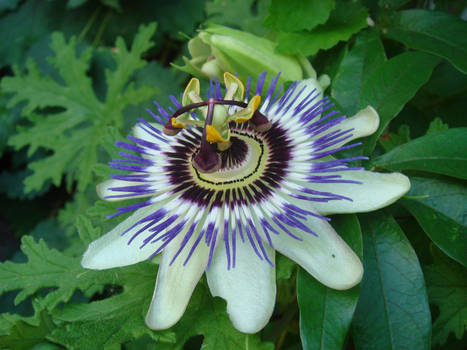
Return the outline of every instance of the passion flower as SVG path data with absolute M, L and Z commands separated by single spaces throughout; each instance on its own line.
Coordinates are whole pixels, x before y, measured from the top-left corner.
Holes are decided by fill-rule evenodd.
M 261 74 L 253 85 L 249 79 L 246 88 L 238 78 L 226 72 L 224 77 L 225 89 L 216 80 L 212 81 L 205 101 L 201 98 L 199 81 L 192 78 L 180 100 L 172 96 L 173 107 L 165 109 L 156 103 L 158 113 L 150 112 L 156 123 L 140 119 L 129 142 L 116 142 L 122 158 L 113 160 L 109 166 L 129 173 L 111 175 L 112 179 L 99 185 L 97 191 L 103 199 L 111 201 L 140 197 L 140 202 L 119 208 L 116 215 L 135 211 L 132 215 L 104 236 L 90 244 L 82 260 L 82 266 L 92 269 L 104 269 L 133 264 L 162 253 L 154 294 L 146 320 L 151 329 L 165 329 L 176 323 L 183 314 L 194 288 L 205 271 L 211 294 L 226 299 L 228 313 L 235 327 L 244 332 L 253 333 L 265 326 L 273 311 L 276 293 L 275 278 L 275 250 L 291 258 L 323 284 L 336 289 L 348 289 L 359 283 L 364 270 L 359 259 L 329 224 L 328 214 L 372 211 L 392 203 L 408 191 L 410 184 L 406 176 L 398 173 L 382 174 L 347 165 L 364 157 L 334 158 L 334 153 L 360 145 L 349 141 L 372 134 L 378 127 L 379 119 L 375 109 L 368 107 L 348 119 L 333 108 L 328 98 L 321 96 L 321 87 L 315 78 L 293 83 L 284 93 L 278 85 L 278 76 L 274 77 L 263 95 L 265 74 Z

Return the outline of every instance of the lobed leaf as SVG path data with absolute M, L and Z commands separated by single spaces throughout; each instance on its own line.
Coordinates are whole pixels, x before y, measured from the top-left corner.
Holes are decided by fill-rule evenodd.
M 67 174 L 67 182 L 70 188 L 73 181 L 78 181 L 78 190 L 83 191 L 92 180 L 94 167 L 97 162 L 97 151 L 107 125 L 111 125 L 121 128 L 123 123 L 123 111 L 128 105 L 142 102 L 154 94 L 153 88 L 142 87 L 137 90 L 128 82 L 134 72 L 145 65 L 145 61 L 141 58 L 142 53 L 152 46 L 150 39 L 155 31 L 155 24 L 141 27 L 133 42 L 132 49 L 128 51 L 122 39 L 117 39 L 117 51 L 113 56 L 116 66 L 115 70 L 106 72 L 107 88 L 106 100 L 102 102 L 96 97 L 91 80 L 87 75 L 92 52 L 89 48 L 79 56 L 76 55 L 76 39 L 72 38 L 68 43 L 62 34 L 53 33 L 51 47 L 55 55 L 49 59 L 64 81 L 60 82 L 41 74 L 33 61 L 28 61 L 28 73 L 23 75 L 18 72 L 14 77 L 7 77 L 2 80 L 1 87 L 7 92 L 14 94 L 9 104 L 11 107 L 21 102 L 26 102 L 23 112 L 34 123 L 31 127 L 20 129 L 18 134 L 10 138 L 9 143 L 17 149 L 29 146 L 28 154 L 32 155 L 39 147 L 53 151 L 52 155 L 31 163 L 30 168 L 35 171 L 25 182 L 27 192 L 41 188 L 46 180 L 51 179 L 56 186 L 60 185 L 63 176 Z M 57 113 L 43 114 L 41 110 L 52 107 L 58 109 Z
M 55 326 L 50 315 L 44 310 L 37 308 L 34 316 L 25 318 L 17 315 L 3 314 L 0 315 L 0 349 L 25 350 L 30 350 L 36 345 L 44 342 L 46 335 L 53 330 Z
M 98 285 L 102 285 L 107 282 L 114 280 L 113 274 L 107 272 L 101 273 L 89 270 L 84 270 L 80 264 L 80 257 L 70 257 L 63 254 L 54 249 L 49 249 L 43 240 L 36 242 L 31 236 L 23 236 L 21 249 L 28 259 L 27 263 L 15 263 L 8 261 L 0 264 L 0 293 L 21 289 L 20 293 L 15 298 L 16 305 L 35 293 L 42 288 L 58 288 L 48 293 L 41 304 L 52 310 L 59 303 L 68 301 L 76 290 L 80 290 L 85 291 Z

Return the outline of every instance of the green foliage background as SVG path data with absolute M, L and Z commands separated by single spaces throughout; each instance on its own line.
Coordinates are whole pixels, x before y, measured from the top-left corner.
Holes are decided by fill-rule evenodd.
M 209 350 L 388 349 L 467 349 L 467 191 L 465 185 L 467 170 L 467 40 L 466 5 L 464 1 L 355 0 L 229 0 L 120 1 L 116 0 L 1 0 L 0 7 L 0 236 L 0 349 L 24 350 L 81 349 L 205 349 Z M 211 297 L 204 280 L 200 282 L 181 321 L 167 331 L 149 331 L 143 320 L 152 294 L 158 260 L 106 271 L 83 270 L 79 260 L 87 245 L 122 219 L 104 220 L 117 206 L 97 200 L 95 185 L 110 174 L 106 164 L 115 153 L 114 142 L 123 138 L 154 100 L 166 104 L 169 94 L 180 93 L 189 76 L 169 66 L 182 64 L 182 56 L 188 56 L 186 43 L 206 22 L 226 25 L 274 40 L 278 53 L 306 55 L 319 74 L 328 74 L 332 80 L 327 92 L 347 116 L 370 104 L 378 110 L 382 121 L 377 133 L 366 139 L 359 151 L 371 159 L 363 165 L 369 169 L 400 171 L 411 177 L 412 188 L 404 198 L 388 208 L 371 214 L 334 216 L 332 224 L 364 262 L 365 274 L 361 285 L 347 291 L 334 291 L 323 286 L 285 257 L 278 257 L 277 276 L 278 290 L 277 305 L 269 325 L 260 334 L 248 335 L 235 331 L 228 318 L 223 299 Z

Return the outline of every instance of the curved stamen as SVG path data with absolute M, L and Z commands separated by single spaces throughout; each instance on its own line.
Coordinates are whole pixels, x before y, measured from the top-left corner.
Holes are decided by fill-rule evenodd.
M 172 136 L 176 134 L 180 129 L 173 126 L 172 121 L 179 116 L 192 110 L 195 109 L 211 105 L 221 105 L 238 106 L 244 108 L 248 108 L 248 103 L 240 101 L 232 100 L 210 99 L 208 101 L 204 101 L 196 103 L 189 104 L 178 109 L 172 115 L 169 120 L 164 127 L 164 131 L 167 135 Z M 254 110 L 253 116 L 250 121 L 253 128 L 260 132 L 264 132 L 268 130 L 271 126 L 271 124 L 265 115 L 258 110 Z

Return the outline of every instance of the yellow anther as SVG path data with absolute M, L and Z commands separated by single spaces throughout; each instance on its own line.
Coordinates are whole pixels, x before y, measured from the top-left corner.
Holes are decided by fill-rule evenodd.
M 244 93 L 245 89 L 243 84 L 242 81 L 229 72 L 225 72 L 224 75 L 224 82 L 227 89 L 227 92 L 225 98 L 227 100 L 233 99 L 239 101 L 243 100 L 244 96 Z
M 246 122 L 251 119 L 254 113 L 258 108 L 261 102 L 261 96 L 257 95 L 250 100 L 250 101 L 247 107 L 244 109 L 236 113 L 241 116 L 235 119 L 236 124 L 237 123 L 242 123 Z M 248 114 L 244 116 L 245 115 L 242 114 L 246 112 L 248 112 Z
M 228 138 L 226 139 L 224 139 L 213 125 L 206 125 L 206 140 L 211 143 L 218 142 L 228 142 L 230 138 L 230 129 L 228 132 Z
M 196 103 L 200 102 L 201 98 L 199 97 L 200 93 L 200 83 L 198 79 L 194 78 L 192 78 L 189 82 L 184 91 L 182 99 L 182 105 L 184 106 L 188 105 L 192 103 Z
M 176 118 L 171 118 L 171 125 L 176 128 L 186 128 L 188 127 L 184 124 L 176 120 Z

